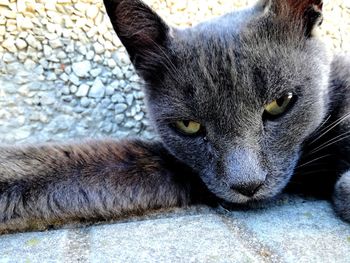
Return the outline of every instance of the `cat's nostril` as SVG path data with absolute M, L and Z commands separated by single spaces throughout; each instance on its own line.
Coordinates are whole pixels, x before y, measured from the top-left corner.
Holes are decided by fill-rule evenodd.
M 231 186 L 231 189 L 236 191 L 243 195 L 248 197 L 252 197 L 259 189 L 263 184 L 264 183 L 252 183 L 248 184 L 240 185 L 235 185 Z

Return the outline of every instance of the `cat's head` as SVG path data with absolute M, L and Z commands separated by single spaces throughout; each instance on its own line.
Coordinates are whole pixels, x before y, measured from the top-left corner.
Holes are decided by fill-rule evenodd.
M 243 203 L 270 198 L 280 192 L 290 179 L 300 154 L 301 147 L 306 138 L 319 126 L 325 114 L 327 103 L 327 89 L 329 66 L 323 46 L 313 35 L 313 31 L 321 22 L 322 0 L 263 0 L 252 8 L 231 13 L 188 29 L 177 29 L 169 26 L 147 6 L 138 0 L 105 0 L 105 5 L 115 30 L 127 50 L 136 69 L 146 82 L 145 88 L 149 113 L 164 144 L 170 152 L 197 172 L 210 190 L 219 197 L 232 203 Z

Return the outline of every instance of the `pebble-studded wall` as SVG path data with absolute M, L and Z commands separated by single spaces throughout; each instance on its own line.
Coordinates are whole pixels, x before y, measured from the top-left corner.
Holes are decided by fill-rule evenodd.
M 123 47 L 112 29 L 101 0 L 0 0 L 0 142 L 36 142 L 94 137 L 119 137 L 140 135 L 145 138 L 151 138 L 155 135 L 149 125 L 143 101 L 144 95 L 140 88 L 140 79 L 136 76 Z M 249 4 L 253 4 L 255 0 L 150 0 L 146 1 L 172 25 L 187 26 Z M 330 50 L 350 50 L 350 0 L 327 0 L 325 7 L 325 20 L 321 33 Z

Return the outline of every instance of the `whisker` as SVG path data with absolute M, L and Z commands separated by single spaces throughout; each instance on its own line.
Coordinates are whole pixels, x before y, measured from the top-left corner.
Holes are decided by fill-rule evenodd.
M 336 140 L 341 137 L 346 135 L 350 134 L 350 131 L 346 131 L 348 132 L 345 132 L 323 143 L 317 147 L 313 149 L 309 152 L 312 153 L 310 152 L 316 151 L 320 148 L 329 143 L 335 140 Z
M 350 131 L 346 132 L 324 143 L 311 151 L 310 151 L 309 155 L 311 155 L 320 151 L 336 143 L 346 139 L 350 137 Z
M 335 170 L 329 169 L 321 169 L 312 171 L 304 172 L 298 172 L 293 175 L 294 176 L 301 176 L 315 174 L 322 172 L 332 172 Z M 293 184 L 299 183 L 297 184 L 304 184 L 301 182 L 292 181 Z
M 330 124 L 326 127 L 323 130 L 321 134 L 308 144 L 310 145 L 314 143 L 324 136 L 329 132 L 334 129 L 334 128 L 340 124 L 345 120 L 350 117 L 350 112 L 349 112 Z
M 316 127 L 318 128 L 314 131 L 315 133 L 319 132 L 321 133 L 325 129 L 330 126 L 328 124 L 326 127 L 322 128 L 328 121 L 331 117 L 333 115 L 329 114 L 331 115 L 327 115 L 329 116 L 321 123 L 319 127 Z
M 324 155 L 320 157 L 319 157 L 307 162 L 297 166 L 295 169 L 300 169 L 298 168 L 304 167 L 310 164 L 315 162 L 316 161 L 324 158 L 327 157 L 331 156 L 333 154 L 326 154 L 328 155 Z

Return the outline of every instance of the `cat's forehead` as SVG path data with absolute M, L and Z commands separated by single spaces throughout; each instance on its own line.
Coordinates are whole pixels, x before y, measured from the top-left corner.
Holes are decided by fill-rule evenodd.
M 289 50 L 294 50 L 299 49 L 305 44 L 305 38 L 301 36 L 297 27 L 289 26 L 284 22 L 280 21 L 278 22 L 270 16 L 262 14 L 252 9 L 247 9 L 239 11 L 233 12 L 218 18 L 204 22 L 194 27 L 178 31 L 173 41 L 175 50 L 180 53 L 193 52 L 196 54 L 211 54 L 214 56 L 231 52 L 247 57 L 256 55 L 261 56 L 260 52 L 264 52 L 265 58 L 280 52 L 279 56 L 284 55 L 289 55 Z
M 268 92 L 269 85 L 267 85 L 272 76 L 275 81 L 293 82 L 302 80 L 304 75 L 301 71 L 305 70 L 305 62 L 312 60 L 313 54 L 305 43 L 283 31 L 279 32 L 277 28 L 267 27 L 267 22 L 262 19 L 247 23 L 239 22 L 238 27 L 232 26 L 232 31 L 227 23 L 221 28 L 219 20 L 200 25 L 199 28 L 195 28 L 182 32 L 180 38 L 174 43 L 173 52 L 173 58 L 187 84 L 196 83 L 196 90 L 202 87 L 207 91 L 211 89 L 220 90 L 225 93 L 229 87 L 233 87 L 231 91 L 243 93 L 262 92 Z M 235 20 L 229 17 L 230 21 Z M 222 18 L 224 22 L 227 18 Z M 267 32 L 271 29 L 271 33 Z

